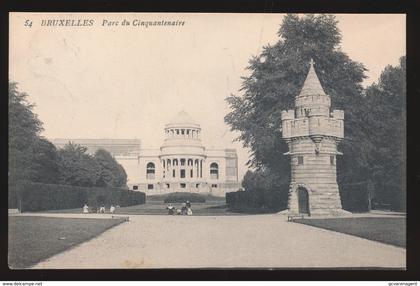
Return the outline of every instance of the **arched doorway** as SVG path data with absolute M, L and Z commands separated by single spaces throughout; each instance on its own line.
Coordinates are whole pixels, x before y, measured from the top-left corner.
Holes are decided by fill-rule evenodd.
M 297 190 L 298 202 L 299 214 L 305 214 L 310 215 L 309 202 L 309 197 L 307 189 L 303 187 L 299 187 Z

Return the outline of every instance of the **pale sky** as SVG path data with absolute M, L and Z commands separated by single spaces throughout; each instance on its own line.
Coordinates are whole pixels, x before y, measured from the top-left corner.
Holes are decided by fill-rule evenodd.
M 229 109 L 224 99 L 232 93 L 240 95 L 241 77 L 249 74 L 246 68 L 251 56 L 260 54 L 263 46 L 277 42 L 277 32 L 285 14 L 136 14 L 126 13 L 116 14 L 12 13 L 10 27 L 10 80 L 18 82 L 20 90 L 28 93 L 30 102 L 36 105 L 34 110 L 44 124 L 44 136 L 48 138 L 140 138 L 144 147 L 159 147 L 163 141 L 163 128 L 179 111 L 185 110 L 201 125 L 204 145 L 209 148 L 236 148 L 238 152 L 240 178 L 247 171 L 245 164 L 249 155 L 240 142 L 232 143 L 237 134 L 233 134 L 223 120 Z M 337 18 L 342 35 L 342 49 L 352 59 L 363 63 L 368 70 L 365 86 L 375 82 L 386 65 L 397 65 L 400 57 L 405 54 L 405 14 L 338 14 Z M 94 19 L 92 27 L 51 27 L 41 26 L 41 21 L 51 19 Z M 150 21 L 185 21 L 184 26 L 168 27 L 121 26 L 122 19 Z M 102 26 L 102 20 L 119 21 L 119 26 Z M 32 27 L 25 27 L 26 20 L 32 21 Z

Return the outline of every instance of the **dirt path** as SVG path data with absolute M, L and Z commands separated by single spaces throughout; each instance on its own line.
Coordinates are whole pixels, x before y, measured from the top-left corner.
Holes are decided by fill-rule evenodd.
M 405 268 L 406 250 L 352 236 L 294 223 L 288 223 L 283 216 L 275 215 L 231 216 L 158 216 L 150 215 L 146 216 L 130 215 L 130 221 L 107 231 L 96 238 L 38 264 L 33 268 L 179 268 L 258 267 L 280 268 L 285 267 L 388 267 Z

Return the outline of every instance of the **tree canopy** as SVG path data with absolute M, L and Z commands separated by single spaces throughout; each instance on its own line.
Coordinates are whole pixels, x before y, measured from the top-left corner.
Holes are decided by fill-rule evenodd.
M 33 112 L 33 107 L 27 100 L 28 94 L 18 91 L 17 83 L 11 82 L 9 85 L 8 95 L 9 125 L 8 129 L 9 133 L 9 181 L 18 180 L 31 180 L 35 175 L 36 169 L 33 165 L 33 153 L 32 149 L 34 142 L 38 141 L 40 131 L 42 131 L 42 123 Z
M 99 165 L 101 171 L 100 172 L 98 180 L 96 184 L 97 186 L 120 187 L 126 187 L 127 176 L 125 171 L 121 165 L 115 160 L 109 152 L 103 149 L 99 149 L 94 153 L 94 158 Z

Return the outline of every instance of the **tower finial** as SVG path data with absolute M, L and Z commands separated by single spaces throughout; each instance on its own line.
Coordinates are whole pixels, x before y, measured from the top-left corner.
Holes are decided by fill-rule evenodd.
M 313 68 L 314 63 L 313 58 L 311 58 L 310 60 L 310 64 Z

